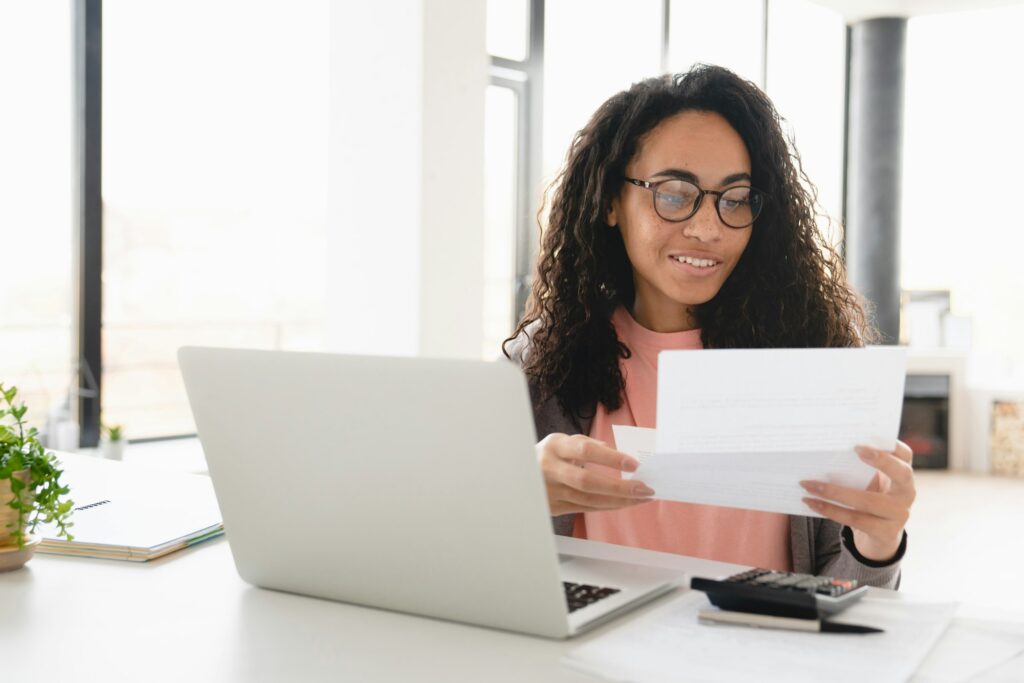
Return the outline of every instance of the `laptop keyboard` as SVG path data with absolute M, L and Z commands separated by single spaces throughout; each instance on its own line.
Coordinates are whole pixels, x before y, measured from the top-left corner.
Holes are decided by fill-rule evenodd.
M 563 581 L 568 608 L 570 613 L 594 603 L 604 598 L 620 592 L 618 588 L 602 587 L 586 584 L 580 584 Z

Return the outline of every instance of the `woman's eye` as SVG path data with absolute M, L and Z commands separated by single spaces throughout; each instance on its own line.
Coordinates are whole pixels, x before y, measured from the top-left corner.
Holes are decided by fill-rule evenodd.
M 720 202 L 722 208 L 729 209 L 736 209 L 741 208 L 749 204 L 749 199 L 741 199 L 723 198 Z
M 750 206 L 751 195 L 749 190 L 738 189 L 733 191 L 729 191 L 720 197 L 719 204 L 720 209 L 732 211 L 745 209 Z
M 662 189 L 657 192 L 657 200 L 667 206 L 680 207 L 690 206 L 696 199 L 697 193 L 672 188 L 674 189 Z

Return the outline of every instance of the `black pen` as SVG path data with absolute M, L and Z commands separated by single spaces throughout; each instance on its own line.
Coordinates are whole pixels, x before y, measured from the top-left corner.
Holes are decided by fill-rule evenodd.
M 721 610 L 699 610 L 698 615 L 699 622 L 704 623 L 740 625 L 762 628 L 770 628 L 811 632 L 857 634 L 885 633 L 882 629 L 859 625 L 834 622 L 818 619 L 805 619 Z

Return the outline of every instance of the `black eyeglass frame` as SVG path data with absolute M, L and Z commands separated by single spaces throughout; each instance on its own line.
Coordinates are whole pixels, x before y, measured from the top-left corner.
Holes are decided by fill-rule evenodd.
M 702 188 L 690 181 L 683 178 L 671 178 L 652 182 L 623 176 L 625 181 L 652 192 L 652 203 L 655 213 L 663 220 L 676 223 L 688 220 L 694 216 L 700 209 L 705 195 L 711 195 L 715 197 L 714 205 L 716 213 L 724 226 L 734 229 L 744 229 L 753 225 L 761 214 L 770 197 L 767 193 L 752 186 L 734 186 L 722 191 L 708 190 Z M 657 192 L 660 185 L 673 181 L 685 182 L 697 188 L 698 195 L 690 214 L 682 218 L 671 219 L 664 216 L 658 211 L 657 200 Z M 721 216 L 720 204 L 723 194 L 732 190 L 742 188 L 756 192 L 761 199 L 761 206 L 757 210 L 750 222 L 744 225 L 736 226 L 729 223 Z

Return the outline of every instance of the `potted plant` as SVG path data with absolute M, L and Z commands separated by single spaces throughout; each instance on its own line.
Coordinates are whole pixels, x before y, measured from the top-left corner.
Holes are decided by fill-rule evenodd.
M 27 410 L 23 403 L 15 405 L 16 387 L 6 388 L 0 382 L 0 572 L 20 567 L 30 559 L 41 539 L 30 535 L 40 523 L 55 524 L 59 536 L 72 540 L 69 530 L 73 502 L 68 498 L 69 488 L 60 482 L 62 472 L 54 455 L 44 449 L 38 438 L 38 429 L 26 427 L 24 416 Z
M 123 457 L 126 442 L 124 438 L 123 425 L 109 425 L 103 424 L 101 430 L 100 455 L 105 459 L 121 461 Z

